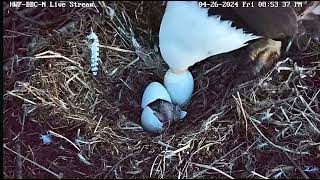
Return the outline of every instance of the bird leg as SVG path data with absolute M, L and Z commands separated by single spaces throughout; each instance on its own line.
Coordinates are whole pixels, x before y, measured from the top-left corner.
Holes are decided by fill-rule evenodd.
M 254 70 L 255 72 L 253 73 L 259 73 L 262 68 L 265 67 L 269 67 L 273 62 L 275 60 L 280 57 L 281 45 L 281 41 L 277 41 L 270 39 L 261 39 L 256 42 L 250 45 L 249 48 L 249 56 L 251 60 L 256 62 L 256 65 Z

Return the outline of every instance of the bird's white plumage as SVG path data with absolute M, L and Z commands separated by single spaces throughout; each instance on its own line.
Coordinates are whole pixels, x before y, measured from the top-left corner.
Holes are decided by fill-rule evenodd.
M 208 57 L 222 53 L 229 52 L 242 47 L 245 46 L 247 41 L 255 39 L 260 37 L 252 34 L 245 34 L 242 29 L 236 29 L 235 27 L 231 27 L 231 21 L 221 21 L 219 16 L 208 16 L 208 9 L 202 8 L 195 2 L 173 1 L 168 1 L 166 9 L 161 23 L 159 35 L 159 45 L 162 56 L 171 69 L 175 71 L 186 69 L 196 63 Z

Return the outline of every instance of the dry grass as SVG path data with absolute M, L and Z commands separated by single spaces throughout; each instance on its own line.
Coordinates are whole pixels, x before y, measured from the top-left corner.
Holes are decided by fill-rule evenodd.
M 159 54 L 157 44 L 157 35 L 161 19 L 165 6 L 162 2 L 119 2 L 102 4 L 97 9 L 80 8 L 68 9 L 19 10 L 20 17 L 4 4 L 4 94 L 4 145 L 4 178 L 174 178 L 277 178 L 306 178 L 319 177 L 319 172 L 306 172 L 306 166 L 320 167 L 320 109 L 319 105 L 320 87 L 320 49 L 318 44 L 311 44 L 307 50 L 302 53 L 295 45 L 291 48 L 290 53 L 264 74 L 244 82 L 238 81 L 245 70 L 238 54 L 228 54 L 204 61 L 191 68 L 195 81 L 195 90 L 191 103 L 184 108 L 188 111 L 187 119 L 183 122 L 175 124 L 166 132 L 158 136 L 142 131 L 140 124 L 140 101 L 145 87 L 152 81 L 161 81 L 167 67 Z M 91 75 L 86 37 L 92 27 L 99 37 L 101 58 L 99 74 L 95 76 Z M 74 22 L 73 31 L 57 33 L 58 29 Z M 49 144 L 43 144 L 40 135 L 51 134 L 53 142 Z M 49 22 L 53 18 L 58 20 L 52 24 L 47 26 L 40 22 Z M 20 16 L 33 17 L 32 23 Z

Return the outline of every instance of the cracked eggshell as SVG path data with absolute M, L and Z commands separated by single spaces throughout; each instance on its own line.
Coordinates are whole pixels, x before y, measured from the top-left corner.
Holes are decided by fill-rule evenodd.
M 142 98 L 141 107 L 144 108 L 149 104 L 153 102 L 158 99 L 165 100 L 171 102 L 171 99 L 169 94 L 165 87 L 161 84 L 157 82 L 152 82 L 147 86 L 145 90 Z
M 165 87 L 161 84 L 157 82 L 151 82 L 146 88 L 143 95 L 142 99 L 141 106 L 143 109 L 141 117 L 141 121 L 143 129 L 150 132 L 156 133 L 160 133 L 164 130 L 163 125 L 163 124 L 154 113 L 154 112 L 148 105 L 153 102 L 159 99 L 164 100 L 171 102 L 171 100 L 170 96 Z
M 141 121 L 143 129 L 147 131 L 155 133 L 159 133 L 163 131 L 164 130 L 163 125 L 158 118 L 154 115 L 154 111 L 148 106 L 146 106 L 143 110 L 141 117 Z
M 186 111 L 181 111 L 180 118 L 180 119 L 184 119 L 186 117 L 187 113 Z

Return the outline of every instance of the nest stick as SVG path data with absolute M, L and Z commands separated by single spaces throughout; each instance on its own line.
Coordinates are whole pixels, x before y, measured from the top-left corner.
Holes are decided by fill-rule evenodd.
M 35 165 L 51 174 L 55 176 L 59 179 L 62 179 L 62 176 L 57 174 L 41 165 L 33 161 L 28 158 L 23 156 L 15 151 L 6 146 L 6 144 L 4 144 L 3 147 L 13 153 L 19 156 L 29 162 Z

